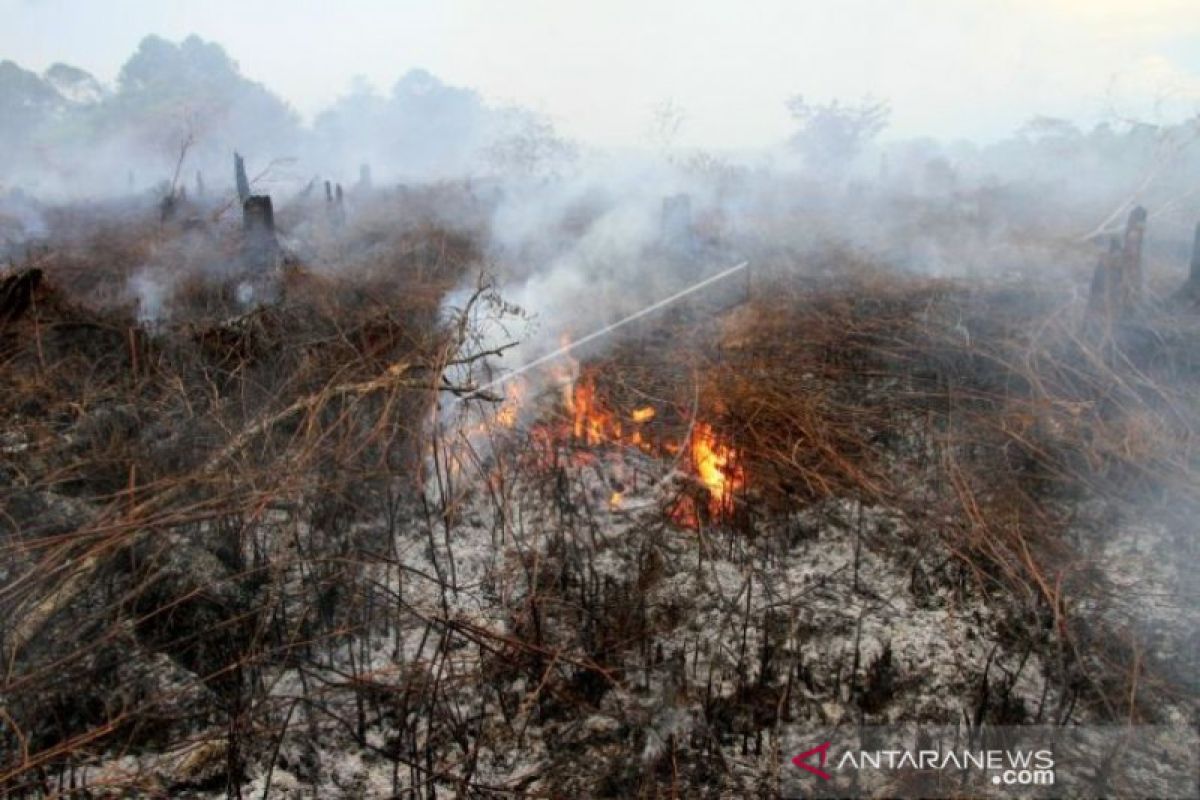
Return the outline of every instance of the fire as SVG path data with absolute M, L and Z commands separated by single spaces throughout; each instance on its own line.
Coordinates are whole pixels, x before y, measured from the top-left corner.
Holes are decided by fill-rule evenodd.
M 502 406 L 496 414 L 496 420 L 499 425 L 506 428 L 513 428 L 517 420 L 517 408 L 514 406 Z
M 608 408 L 598 394 L 594 376 L 586 371 L 573 384 L 566 396 L 566 404 L 571 420 L 570 430 L 574 440 L 592 447 L 607 443 L 637 448 L 645 452 L 659 451 L 666 454 L 677 454 L 682 449 L 690 458 L 690 468 L 709 496 L 705 505 L 709 519 L 715 519 L 727 515 L 732 508 L 735 494 L 745 483 L 744 474 L 739 464 L 737 450 L 722 441 L 711 424 L 701 421 L 695 423 L 689 440 L 680 445 L 667 441 L 657 441 L 653 446 L 643 431 L 643 425 L 657 417 L 657 410 L 652 406 L 643 406 L 628 412 L 627 419 L 633 422 L 628 431 L 623 428 L 620 415 Z M 700 516 L 696 503 L 689 499 L 671 513 L 678 523 L 691 527 L 697 526 Z M 613 492 L 608 503 L 612 509 L 618 507 L 622 501 L 621 492 Z
M 710 424 L 699 422 L 694 427 L 690 448 L 693 466 L 700 480 L 710 495 L 709 508 L 713 516 L 731 508 L 734 492 L 744 484 L 744 479 L 736 462 L 737 453 L 734 449 L 719 442 Z
M 655 409 L 651 406 L 648 406 L 636 409 L 631 413 L 631 419 L 636 423 L 643 423 L 652 420 L 656 415 Z
M 576 384 L 572 390 L 569 410 L 573 416 L 573 434 L 576 439 L 586 439 L 588 444 L 597 444 L 601 439 L 601 433 L 603 429 L 603 418 L 599 416 L 595 407 L 595 391 L 591 379 L 586 377 Z
M 568 410 L 572 415 L 572 429 L 575 440 L 580 440 L 589 445 L 596 445 L 607 442 L 620 442 L 623 437 L 623 429 L 619 418 L 605 407 L 598 399 L 594 381 L 590 375 L 586 375 L 574 385 Z
M 516 380 L 507 382 L 505 391 L 506 399 L 497 411 L 495 417 L 497 424 L 505 428 L 515 428 L 518 419 L 525 392 L 523 385 Z
M 615 411 L 597 388 L 596 373 L 570 361 L 554 372 L 555 383 L 561 390 L 558 402 L 566 417 L 532 424 L 529 429 L 534 455 L 530 464 L 536 469 L 558 468 L 561 464 L 600 465 L 615 479 L 607 493 L 609 510 L 623 508 L 627 465 L 625 459 L 629 450 L 638 450 L 677 464 L 682 454 L 685 470 L 695 477 L 697 492 L 684 497 L 668 512 L 678 525 L 697 528 L 702 521 L 728 518 L 733 509 L 735 497 L 746 482 L 738 451 L 721 437 L 711 422 L 696 420 L 688 438 L 681 441 L 664 436 L 670 429 L 659 422 L 659 409 L 650 405 Z M 507 384 L 504 399 L 495 410 L 492 423 L 497 429 L 518 427 L 526 416 L 529 385 L 515 380 Z

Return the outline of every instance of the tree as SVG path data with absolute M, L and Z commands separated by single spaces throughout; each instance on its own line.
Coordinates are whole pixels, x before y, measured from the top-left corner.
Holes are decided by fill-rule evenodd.
M 381 164 L 406 176 L 424 178 L 447 177 L 466 169 L 486 143 L 498 116 L 475 91 L 446 84 L 424 69 L 413 69 L 401 77 L 386 96 L 378 94 L 362 79 L 356 80 L 351 91 L 315 119 L 314 130 L 321 161 L 340 171 L 356 170 L 363 161 Z
M 50 120 L 65 104 L 64 98 L 50 84 L 34 73 L 23 69 L 10 60 L 0 61 L 0 145 L 7 149 L 28 143 L 33 131 Z
M 487 159 L 496 170 L 514 177 L 550 179 L 560 176 L 562 170 L 577 158 L 577 149 L 573 143 L 558 135 L 552 122 L 544 116 L 522 108 L 513 108 L 506 111 L 506 122 L 499 136 L 492 141 L 486 152 Z
M 153 152 L 163 152 L 170 163 L 178 149 L 178 142 L 191 133 L 195 136 L 197 155 L 215 169 L 225 167 L 229 152 L 236 148 L 260 157 L 284 155 L 297 146 L 300 136 L 299 117 L 288 105 L 262 85 L 243 76 L 236 62 L 216 43 L 207 42 L 193 35 L 176 44 L 155 36 L 146 37 L 120 71 L 117 91 L 101 110 L 99 125 L 103 133 L 124 138 Z
M 824 173 L 841 173 L 886 126 L 890 116 L 890 107 L 886 102 L 867 97 L 855 104 L 843 104 L 836 100 L 824 104 L 810 102 L 800 94 L 788 101 L 787 107 L 792 117 L 799 124 L 799 130 L 790 138 L 790 144 L 804 159 L 811 169 Z
M 650 140 L 664 158 L 670 159 L 671 153 L 686 122 L 687 118 L 686 110 L 672 99 L 669 98 L 658 103 L 652 108 L 649 135 Z

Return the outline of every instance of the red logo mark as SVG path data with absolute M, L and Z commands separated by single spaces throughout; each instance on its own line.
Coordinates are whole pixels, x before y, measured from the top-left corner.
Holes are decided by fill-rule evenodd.
M 825 780 L 831 780 L 831 775 L 822 769 L 807 763 L 807 759 L 814 755 L 819 754 L 819 761 L 820 767 L 824 767 L 826 763 L 828 753 L 831 743 L 827 741 L 816 747 L 812 748 L 793 757 L 791 760 L 794 765 L 811 773 Z

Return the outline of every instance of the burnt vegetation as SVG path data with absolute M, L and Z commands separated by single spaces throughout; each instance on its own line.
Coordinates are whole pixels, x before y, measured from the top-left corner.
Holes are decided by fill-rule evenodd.
M 385 241 L 386 253 L 323 276 L 296 262 L 279 265 L 271 302 L 239 310 L 233 277 L 181 279 L 168 297 L 170 323 L 141 324 L 131 304 L 99 301 L 85 287 L 120 279 L 123 254 L 153 245 L 101 235 L 77 245 L 90 264 L 52 247 L 15 265 L 3 282 L 4 448 L 4 789 L 12 795 L 230 793 L 326 784 L 348 794 L 376 791 L 338 765 L 341 750 L 387 774 L 394 794 L 495 796 L 541 786 L 557 792 L 649 797 L 707 784 L 772 794 L 779 778 L 766 765 L 784 726 L 841 712 L 860 722 L 912 718 L 979 725 L 1081 720 L 1152 721 L 1195 688 L 1182 664 L 1100 610 L 1115 589 L 1097 559 L 1098 541 L 1121 536 L 1103 517 L 1133 510 L 1169 521 L 1196 502 L 1190 442 L 1199 372 L 1195 312 L 1145 301 L 1123 318 L 1110 306 L 1073 302 L 1049 285 L 992 285 L 894 275 L 862 262 L 816 284 L 772 269 L 755 272 L 741 303 L 714 313 L 704 302 L 644 325 L 584 362 L 566 387 L 519 400 L 525 424 L 504 416 L 505 393 L 474 393 L 485 354 L 471 333 L 472 308 L 505 309 L 485 288 L 454 318 L 438 310 L 479 261 L 475 231 L 419 223 Z M 922 653 L 896 624 L 917 612 L 960 628 L 961 642 L 930 637 Z M 717 490 L 693 458 L 699 430 L 726 449 Z M 176 231 L 135 218 L 122 234 L 169 247 Z M 477 409 L 483 422 L 466 432 L 436 420 Z M 1194 553 L 1193 537 L 1169 545 Z
M 915 722 L 963 726 L 1177 723 L 1195 720 L 1197 425 L 1200 420 L 1200 235 L 1154 239 L 1155 213 L 1129 201 L 1082 238 L 1074 221 L 1096 217 L 1020 183 L 959 189 L 948 161 L 923 159 L 924 192 L 858 184 L 835 174 L 886 124 L 887 106 L 871 99 L 851 107 L 793 100 L 797 150 L 830 173 L 782 183 L 796 202 L 756 206 L 747 171 L 702 154 L 678 166 L 703 193 L 663 192 L 627 271 L 585 249 L 611 233 L 612 197 L 579 193 L 508 250 L 499 246 L 506 193 L 550 206 L 566 146 L 534 120 L 490 149 L 518 171 L 519 181 L 382 183 L 365 166 L 353 187 L 319 177 L 284 193 L 235 154 L 232 186 L 181 188 L 191 139 L 184 139 L 172 179 L 149 196 L 36 205 L 45 230 L 5 244 L 0 296 L 0 795 L 7 797 L 778 797 L 796 729 Z M 565 264 L 584 273 L 570 325 L 538 331 L 513 296 Z M 558 335 L 576 337 L 741 260 L 748 269 L 575 349 Z M 433 76 L 408 75 L 378 118 L 419 111 Z M 163 42 L 150 42 L 133 65 L 127 90 L 149 91 Z M 944 259 L 987 250 L 963 275 L 924 269 L 918 241 Z M 837 233 L 862 226 L 898 248 L 855 247 Z M 512 376 L 514 352 L 539 356 L 562 350 L 538 369 Z M 1042 120 L 1039 147 L 1080 137 Z M 732 195 L 751 208 L 733 225 L 720 201 Z M 451 94 L 475 114 L 478 97 Z M 295 123 L 271 102 L 278 125 Z

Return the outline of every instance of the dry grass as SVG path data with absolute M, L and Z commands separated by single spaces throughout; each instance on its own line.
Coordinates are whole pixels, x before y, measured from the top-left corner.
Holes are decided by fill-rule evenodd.
M 346 270 L 288 268 L 280 304 L 238 313 L 227 284 L 183 274 L 167 301 L 174 322 L 153 331 L 137 324 L 120 285 L 134 262 L 162 255 L 161 232 L 102 233 L 77 245 L 91 265 L 63 252 L 42 257 L 47 279 L 31 312 L 0 330 L 2 454 L 3 654 L 0 787 L 13 794 L 70 795 L 77 770 L 106 756 L 191 741 L 173 788 L 136 774 L 120 780 L 149 794 L 204 788 L 238 793 L 248 762 L 274 764 L 297 707 L 395 764 L 397 786 L 445 786 L 463 794 L 520 793 L 521 787 L 492 787 L 474 774 L 485 726 L 522 741 L 531 720 L 570 718 L 655 661 L 656 624 L 641 598 L 661 575 L 666 518 L 640 542 L 639 571 L 618 584 L 590 575 L 592 510 L 562 504 L 563 526 L 539 548 L 515 549 L 511 592 L 522 599 L 502 629 L 417 607 L 392 587 L 410 579 L 433 581 L 443 595 L 458 591 L 450 520 L 455 509 L 430 507 L 423 483 L 452 480 L 446 465 L 425 458 L 443 446 L 428 423 L 450 364 L 469 355 L 469 332 L 438 319 L 440 303 L 475 258 L 470 235 L 423 222 L 395 237 L 368 218 L 381 239 L 344 255 Z M 855 279 L 812 286 L 785 279 L 756 287 L 748 305 L 716 318 L 696 309 L 621 343 L 593 363 L 600 390 L 615 407 L 632 408 L 652 396 L 661 410 L 657 431 L 677 442 L 699 414 L 734 445 L 748 477 L 731 519 L 699 533 L 697 547 L 714 546 L 721 535 L 754 542 L 766 519 L 834 497 L 897 509 L 959 568 L 970 588 L 1011 609 L 1013 638 L 1055 656 L 1056 681 L 1071 700 L 1113 721 L 1151 718 L 1154 691 L 1173 689 L 1128 646 L 1097 648 L 1072 608 L 1093 575 L 1069 536 L 1078 502 L 1097 495 L 1137 505 L 1153 494 L 1193 508 L 1198 330 L 1191 321 L 1163 317 L 1106 338 L 1087 330 L 1075 307 L 1042 287 L 1017 289 L 899 278 L 863 271 Z M 745 706 L 759 731 L 787 715 L 780 687 L 742 681 L 732 699 L 711 693 L 705 710 L 716 723 L 701 752 L 719 757 L 721 728 L 754 735 L 736 707 Z M 615 777 L 610 790 L 653 797 L 727 768 L 699 757 L 681 766 L 673 749 L 648 775 Z M 402 530 L 426 535 L 435 575 L 414 575 L 394 548 Z M 557 467 L 525 478 L 549 503 L 562 503 L 563 482 L 583 479 Z M 501 517 L 509 512 L 501 468 L 478 457 Z M 394 669 L 366 669 L 375 645 L 398 649 Z M 475 687 L 454 654 L 469 647 L 486 681 Z M 399 654 L 400 629 L 424 630 L 416 653 Z M 504 722 L 470 716 L 479 691 Z M 1004 722 L 1012 709 L 989 707 L 985 692 L 979 716 Z M 292 668 L 301 686 L 275 691 L 281 668 Z M 501 689 L 517 675 L 531 691 L 514 699 Z M 389 731 L 382 747 L 366 735 L 373 724 Z
M 118 246 L 107 229 L 81 245 L 93 263 L 86 269 L 61 251 L 40 258 L 46 277 L 29 311 L 0 330 L 0 360 L 7 378 L 0 395 L 6 446 L 3 464 L 4 637 L 5 757 L 0 784 L 15 792 L 53 791 L 47 778 L 96 746 L 135 747 L 165 733 L 173 739 L 218 713 L 237 726 L 258 692 L 253 676 L 260 660 L 286 660 L 322 641 L 351 635 L 367 622 L 345 616 L 351 604 L 334 605 L 330 593 L 355 593 L 354 554 L 378 547 L 350 531 L 357 517 L 382 511 L 374 502 L 399 502 L 419 489 L 424 425 L 457 343 L 439 317 L 441 300 L 474 257 L 459 235 L 425 228 L 409 236 L 432 238 L 434 245 L 343 276 L 320 277 L 302 268 L 288 268 L 279 304 L 239 312 L 227 284 L 195 274 L 181 276 L 167 300 L 173 321 L 150 332 L 137 323 L 121 290 L 130 264 L 163 235 L 161 230 L 130 225 Z M 140 696 L 139 677 L 147 650 L 200 677 L 203 697 Z M 229 733 L 230 776 L 241 770 L 236 735 Z

